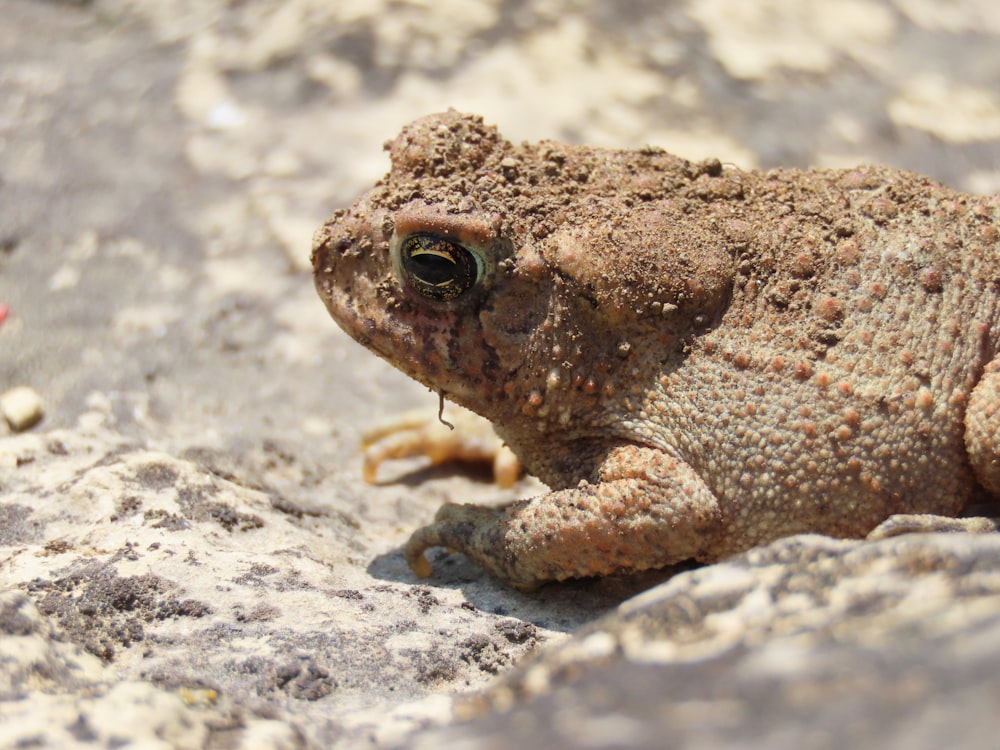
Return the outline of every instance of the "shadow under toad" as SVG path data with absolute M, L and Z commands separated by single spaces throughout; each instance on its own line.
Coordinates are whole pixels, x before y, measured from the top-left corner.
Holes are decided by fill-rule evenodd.
M 532 592 L 519 591 L 505 584 L 460 553 L 454 553 L 442 548 L 433 548 L 426 553 L 433 569 L 432 577 L 420 579 L 409 567 L 401 547 L 372 559 L 366 570 L 374 578 L 419 588 L 461 590 L 466 602 L 482 612 L 518 618 L 548 629 L 568 633 L 612 610 L 626 600 L 669 579 L 677 574 L 698 566 L 693 562 L 632 574 L 589 578 L 549 583 Z

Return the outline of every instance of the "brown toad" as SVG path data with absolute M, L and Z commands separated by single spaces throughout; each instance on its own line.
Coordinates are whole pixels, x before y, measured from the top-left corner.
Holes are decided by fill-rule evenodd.
M 515 586 L 527 588 L 546 581 L 658 567 L 689 558 L 709 562 L 784 535 L 808 531 L 843 537 L 864 535 L 893 514 L 959 514 L 974 495 L 1000 494 L 1000 198 L 960 195 L 923 177 L 881 167 L 836 171 L 742 171 L 711 161 L 691 163 L 656 149 L 617 151 L 546 142 L 513 146 L 480 119 L 452 111 L 413 122 L 389 145 L 391 172 L 350 209 L 338 211 L 316 235 L 313 256 L 317 287 L 332 316 L 350 335 L 417 380 L 489 419 L 505 442 L 552 492 L 498 509 L 448 505 L 407 544 L 408 561 L 420 576 L 431 572 L 423 551 L 437 545 L 461 551 Z

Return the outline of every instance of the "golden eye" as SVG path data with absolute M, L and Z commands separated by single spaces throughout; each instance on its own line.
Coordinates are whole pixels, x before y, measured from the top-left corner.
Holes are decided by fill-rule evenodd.
M 405 278 L 413 288 L 423 296 L 440 301 L 452 300 L 475 286 L 483 274 L 483 264 L 478 255 L 471 250 L 454 241 L 426 234 L 415 234 L 405 238 L 400 247 L 399 259 Z

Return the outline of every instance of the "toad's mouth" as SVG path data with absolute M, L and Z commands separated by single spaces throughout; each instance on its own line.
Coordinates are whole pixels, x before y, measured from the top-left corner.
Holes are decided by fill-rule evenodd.
M 463 367 L 460 358 L 456 359 L 448 344 L 449 334 L 436 323 L 400 319 L 389 311 L 372 313 L 358 306 L 356 299 L 366 299 L 364 290 L 353 289 L 333 283 L 318 280 L 317 285 L 331 316 L 338 326 L 355 341 L 408 376 L 432 390 L 468 407 L 481 384 L 475 375 L 483 375 L 481 365 L 476 365 L 474 374 L 468 365 Z

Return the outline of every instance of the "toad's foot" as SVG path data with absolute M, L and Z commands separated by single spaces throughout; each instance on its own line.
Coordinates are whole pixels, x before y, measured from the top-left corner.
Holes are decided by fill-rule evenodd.
M 363 479 L 374 485 L 378 468 L 386 460 L 423 456 L 429 457 L 432 466 L 451 461 L 492 463 L 494 480 L 500 487 L 511 487 L 521 475 L 521 465 L 516 456 L 497 436 L 489 422 L 471 412 L 457 408 L 449 410 L 448 419 L 453 423 L 454 429 L 422 410 L 407 412 L 377 425 L 365 432 L 362 438 L 363 455 Z

